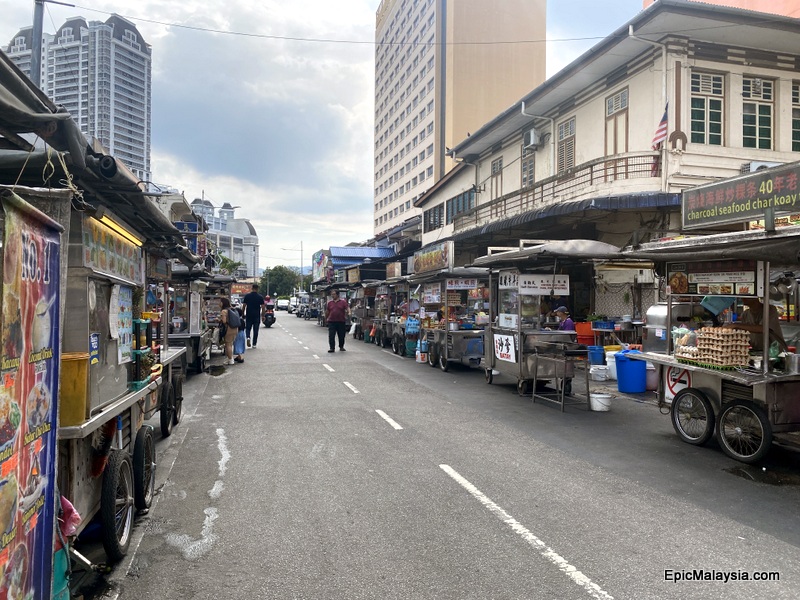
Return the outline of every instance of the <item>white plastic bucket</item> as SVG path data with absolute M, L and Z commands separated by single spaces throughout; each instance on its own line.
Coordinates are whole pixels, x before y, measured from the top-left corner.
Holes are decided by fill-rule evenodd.
M 653 363 L 647 361 L 646 366 L 646 390 L 650 391 L 654 391 L 658 389 L 659 378 L 660 376 L 658 371 Z
M 617 373 L 615 356 L 617 352 L 613 351 L 614 352 L 606 352 L 606 361 L 608 369 L 608 378 L 612 380 L 617 380 Z
M 589 399 L 590 401 L 590 411 L 602 412 L 610 410 L 611 402 L 611 395 L 606 393 L 590 393 Z
M 590 372 L 589 370 L 591 380 L 596 381 L 606 381 L 608 378 L 608 367 L 600 365 L 595 365 L 590 367 Z

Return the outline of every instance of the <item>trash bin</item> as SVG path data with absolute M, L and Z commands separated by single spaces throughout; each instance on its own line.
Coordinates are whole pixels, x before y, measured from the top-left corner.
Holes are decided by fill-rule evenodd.
M 628 357 L 633 354 L 642 354 L 636 350 L 624 350 L 616 353 L 615 357 L 618 385 L 618 390 L 623 393 L 642 393 L 646 391 L 646 362 L 643 360 L 638 360 Z
M 588 346 L 588 359 L 590 365 L 604 365 L 604 346 Z

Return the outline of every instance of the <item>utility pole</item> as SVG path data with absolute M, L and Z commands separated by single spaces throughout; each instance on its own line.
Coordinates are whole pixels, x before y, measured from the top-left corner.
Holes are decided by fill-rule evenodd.
M 41 89 L 41 73 L 43 30 L 43 22 L 44 0 L 35 0 L 32 36 L 31 72 L 30 78 L 37 87 Z

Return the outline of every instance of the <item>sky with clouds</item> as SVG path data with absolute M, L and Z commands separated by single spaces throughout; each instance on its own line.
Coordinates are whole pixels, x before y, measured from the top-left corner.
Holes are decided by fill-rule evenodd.
M 114 12 L 134 22 L 153 52 L 152 133 L 151 164 L 154 181 L 180 189 L 189 201 L 202 196 L 219 206 L 226 202 L 239 207 L 235 216 L 250 219 L 259 234 L 261 268 L 282 265 L 299 266 L 301 242 L 306 269 L 313 253 L 319 249 L 369 240 L 373 235 L 373 137 L 375 13 L 381 0 L 294 0 L 290 2 L 239 0 L 80 0 L 72 6 L 45 3 L 44 32 L 53 33 L 69 16 L 104 21 Z M 547 10 L 547 73 L 550 77 L 641 11 L 642 0 L 549 0 Z M 20 28 L 32 24 L 34 0 L 0 0 L 0 43 L 4 48 Z M 503 0 L 485 0 L 488 6 Z

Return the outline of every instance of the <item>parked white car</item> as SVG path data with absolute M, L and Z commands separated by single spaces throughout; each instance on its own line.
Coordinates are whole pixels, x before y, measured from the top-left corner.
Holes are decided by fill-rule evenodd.
M 290 303 L 288 299 L 278 299 L 276 302 L 276 308 L 279 310 L 288 310 Z

